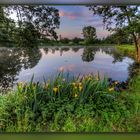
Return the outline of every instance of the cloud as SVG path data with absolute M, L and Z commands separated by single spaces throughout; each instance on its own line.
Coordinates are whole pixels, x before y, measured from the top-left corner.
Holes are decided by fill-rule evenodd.
M 81 12 L 69 12 L 59 11 L 60 18 L 61 17 L 66 17 L 72 20 L 74 20 L 78 18 L 82 18 L 87 16 L 85 13 Z
M 72 20 L 75 20 L 77 18 L 75 14 L 74 13 L 70 13 L 62 11 L 59 12 L 60 17 L 66 17 Z

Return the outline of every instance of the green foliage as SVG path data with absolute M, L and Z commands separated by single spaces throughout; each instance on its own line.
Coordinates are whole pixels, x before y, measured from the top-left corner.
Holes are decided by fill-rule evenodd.
M 139 119 L 140 112 L 139 107 L 140 107 L 139 100 L 140 99 L 139 95 L 134 93 L 132 94 L 125 92 L 120 93 L 114 91 L 110 91 L 107 79 L 105 78 L 101 80 L 98 73 L 97 77 L 92 75 L 85 76 L 81 78 L 75 77 L 69 81 L 62 76 L 64 75 L 60 73 L 54 80 L 50 81 L 46 81 L 43 85 L 38 83 L 33 83 L 33 77 L 29 84 L 25 83 L 18 83 L 16 91 L 12 91 L 4 95 L 0 96 L 0 131 L 3 132 L 59 132 L 57 131 L 64 132 L 118 132 L 139 131 L 140 122 Z
M 93 43 L 96 38 L 96 29 L 94 27 L 90 26 L 85 26 L 87 27 L 84 27 L 82 31 L 85 41 L 86 44 L 90 44 Z
M 14 35 L 15 44 L 18 46 L 23 47 L 32 47 L 32 48 L 36 46 L 37 46 L 38 42 L 39 37 L 40 39 L 40 34 L 31 23 L 27 23 L 23 25 L 23 28 L 17 29 L 17 30 Z
M 115 29 L 115 31 L 110 35 L 103 39 L 102 42 L 110 44 L 116 44 L 120 45 L 121 44 L 132 44 L 133 42 L 131 35 L 130 35 L 127 33 L 125 28 L 121 29 Z
M 59 28 L 60 21 L 59 20 L 59 14 L 58 10 L 52 7 L 50 7 L 42 5 L 35 6 L 27 5 L 10 5 L 8 6 L 0 6 L 0 9 L 2 14 L 0 14 L 0 26 L 2 26 L 0 29 L 0 36 L 1 36 L 3 40 L 1 41 L 5 42 L 8 40 L 18 47 L 33 47 L 36 45 L 37 45 L 39 39 L 48 38 L 54 39 L 57 40 L 57 35 L 55 31 L 55 29 Z M 10 17 L 13 12 L 16 14 L 17 18 L 17 20 L 12 20 L 11 17 Z
M 139 6 L 89 6 L 89 10 L 93 12 L 93 13 L 103 17 L 103 21 L 105 24 L 107 29 L 109 29 L 109 30 L 117 27 L 118 28 L 126 27 L 130 27 L 129 29 L 129 33 L 136 32 L 139 30 L 136 30 L 135 24 L 139 23 Z M 111 26 L 113 24 L 116 26 Z
M 59 41 L 64 44 L 68 44 L 70 40 L 68 38 L 64 38 Z
M 12 43 L 13 42 L 12 37 L 15 26 L 15 24 L 13 20 L 9 19 L 5 16 L 4 7 L 0 6 L 0 42 L 2 45 L 6 42 L 7 46 L 8 44 L 7 43 Z

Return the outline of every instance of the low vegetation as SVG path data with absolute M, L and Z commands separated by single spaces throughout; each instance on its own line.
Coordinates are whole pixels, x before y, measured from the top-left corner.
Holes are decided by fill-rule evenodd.
M 117 45 L 116 47 L 124 56 L 128 56 L 134 58 L 135 58 L 136 53 L 135 55 L 135 49 L 134 45 L 130 45 L 126 44 L 127 45 Z
M 131 132 L 135 131 L 136 132 L 140 131 L 140 113 L 139 111 L 140 105 L 139 101 L 140 97 L 138 93 L 138 85 L 140 80 L 140 76 L 135 79 L 135 84 L 133 84 L 133 79 L 131 82 L 131 87 L 126 90 L 121 89 L 120 91 L 116 91 L 115 87 L 119 84 L 117 81 L 111 84 L 107 78 L 102 79 L 101 80 L 98 73 L 96 76 L 92 75 L 83 76 L 82 78 L 79 77 L 68 80 L 70 78 L 64 78 L 63 74 L 60 73 L 53 81 L 48 80 L 43 84 L 37 83 L 33 83 L 33 78 L 29 84 L 25 83 L 18 83 L 16 91 L 12 91 L 0 97 L 0 131 L 3 132 L 68 132 Z

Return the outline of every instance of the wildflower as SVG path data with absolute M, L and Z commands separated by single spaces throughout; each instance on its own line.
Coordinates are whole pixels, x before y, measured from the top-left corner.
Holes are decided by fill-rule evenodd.
M 72 84 L 75 88 L 76 84 L 74 81 Z
M 115 91 L 119 92 L 120 91 L 119 87 L 115 86 L 114 89 Z
M 79 94 L 75 94 L 74 97 L 77 97 L 78 95 Z
M 64 77 L 62 80 L 64 83 L 66 81 Z
M 118 83 L 118 81 L 115 81 L 115 85 L 119 84 Z
M 22 85 L 22 82 L 19 82 L 16 84 L 21 85 Z
M 114 91 L 114 88 L 109 88 L 109 91 Z
M 79 90 L 82 91 L 83 87 L 81 86 L 79 86 Z
M 58 92 L 58 88 L 56 87 L 54 87 L 53 90 L 56 94 Z
M 18 87 L 22 88 L 23 87 L 23 83 L 22 82 L 18 82 L 17 85 Z
M 77 90 L 77 86 L 74 86 L 74 89 Z
M 90 77 L 88 77 L 88 80 L 92 80 L 92 78 Z
M 79 86 L 82 86 L 82 83 L 80 81 Z

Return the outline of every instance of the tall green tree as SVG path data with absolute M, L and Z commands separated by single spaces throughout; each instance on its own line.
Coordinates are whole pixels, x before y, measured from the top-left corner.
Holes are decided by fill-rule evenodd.
M 0 41 L 2 45 L 4 42 L 12 42 L 12 33 L 14 29 L 15 25 L 14 21 L 6 17 L 4 9 L 4 7 L 0 6 Z
M 23 46 L 20 44 L 24 44 L 24 47 L 27 42 L 35 42 L 35 45 L 38 39 L 41 39 L 48 38 L 57 40 L 57 34 L 55 31 L 55 29 L 59 28 L 60 20 L 59 22 L 60 17 L 59 16 L 59 12 L 56 8 L 52 7 L 49 7 L 45 5 L 16 5 L 12 6 L 3 6 L 4 15 L 5 15 L 7 19 L 11 19 L 11 15 L 14 13 L 16 15 L 17 19 L 14 19 L 16 29 L 12 37 L 16 44 L 18 44 L 18 46 Z
M 86 44 L 89 44 L 93 43 L 93 42 L 96 38 L 96 29 L 93 27 L 91 26 L 87 26 L 83 28 L 83 34 Z
M 110 35 L 103 39 L 104 44 L 105 43 L 114 44 L 119 44 L 117 45 L 124 44 L 132 44 L 133 41 L 131 35 L 127 34 L 124 28 L 120 29 L 116 29 L 115 32 L 114 32 Z
M 113 34 L 114 40 L 115 43 L 115 40 L 118 45 L 126 43 L 131 43 L 131 36 L 128 34 L 127 33 L 125 30 L 127 29 L 123 28 L 121 29 L 116 29 L 115 33 Z
M 135 45 L 136 51 L 136 56 L 137 62 L 139 62 L 140 64 L 140 6 L 89 6 L 89 10 L 93 12 L 93 14 L 95 14 L 101 16 L 105 25 L 108 30 L 112 30 L 118 28 L 124 28 L 124 26 L 127 30 L 127 32 L 129 35 L 130 33 L 132 37 Z

